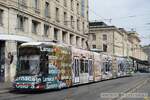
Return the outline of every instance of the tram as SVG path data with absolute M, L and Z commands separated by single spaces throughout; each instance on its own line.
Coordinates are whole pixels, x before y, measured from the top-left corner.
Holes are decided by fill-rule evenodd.
M 18 62 L 17 71 L 13 85 L 14 89 L 21 90 L 43 90 L 60 89 L 70 87 L 76 85 L 85 84 L 99 81 L 108 79 L 117 78 L 123 76 L 131 75 L 131 71 L 130 69 L 132 68 L 126 59 L 116 60 L 119 58 L 109 56 L 94 52 L 86 50 L 78 49 L 74 47 L 67 46 L 67 45 L 50 42 L 33 42 L 29 43 L 22 43 L 19 49 L 19 55 Z

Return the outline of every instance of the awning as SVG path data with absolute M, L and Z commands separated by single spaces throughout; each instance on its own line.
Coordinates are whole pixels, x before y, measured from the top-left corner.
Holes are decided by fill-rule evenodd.
M 0 40 L 9 40 L 14 41 L 27 42 L 33 42 L 33 39 L 29 37 L 22 36 L 16 35 L 8 35 L 0 34 Z
M 137 63 L 149 66 L 150 65 L 148 61 L 138 59 L 134 57 L 129 57 L 132 59 L 136 61 Z

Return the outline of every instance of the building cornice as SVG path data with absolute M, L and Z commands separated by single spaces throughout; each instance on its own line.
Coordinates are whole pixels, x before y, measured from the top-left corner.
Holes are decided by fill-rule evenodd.
M 90 29 L 88 30 L 93 31 L 116 31 L 122 35 L 124 34 L 115 26 L 101 26 L 103 27 L 97 26 L 90 26 Z

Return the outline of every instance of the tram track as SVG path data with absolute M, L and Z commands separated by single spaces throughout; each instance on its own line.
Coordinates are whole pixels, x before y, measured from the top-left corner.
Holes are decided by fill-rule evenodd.
M 32 98 L 34 100 L 42 100 L 40 99 L 47 100 L 53 99 L 58 100 L 91 100 L 91 98 L 99 96 L 97 95 L 100 93 L 106 92 L 111 93 L 116 93 L 114 92 L 121 93 L 133 93 L 138 89 L 148 82 L 150 82 L 149 75 L 148 77 L 134 76 L 133 77 L 121 78 L 114 80 L 103 81 L 101 82 L 90 84 L 85 85 L 77 87 L 73 87 L 68 89 L 63 90 L 54 92 L 42 92 L 28 93 L 24 93 L 12 92 L 0 94 L 0 100 L 30 100 Z M 107 100 L 120 100 L 124 99 L 120 96 L 114 99 L 104 99 Z M 98 97 L 100 99 L 92 99 L 95 100 L 103 100 L 103 98 Z M 78 98 L 79 97 L 81 98 Z
M 140 81 L 139 82 L 135 84 L 135 86 L 127 89 L 123 92 L 120 94 L 124 94 L 123 95 L 121 95 L 116 98 L 110 99 L 111 100 L 123 100 L 125 98 L 124 95 L 125 94 L 127 94 L 131 93 L 131 94 L 135 92 L 136 92 L 136 90 L 140 89 L 140 88 L 149 82 L 150 82 L 150 79 L 148 78 L 144 79 L 140 79 L 142 80 Z

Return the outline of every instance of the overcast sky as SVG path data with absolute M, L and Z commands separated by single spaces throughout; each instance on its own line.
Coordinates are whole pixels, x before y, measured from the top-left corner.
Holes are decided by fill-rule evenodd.
M 95 20 L 102 21 L 106 22 L 108 25 L 114 25 L 118 27 L 122 27 L 126 29 L 127 30 L 131 30 L 132 28 L 138 32 L 140 37 L 141 37 L 142 43 L 140 44 L 145 45 L 150 44 L 150 0 L 89 0 L 89 4 L 90 10 L 89 9 L 90 19 L 91 21 Z M 113 19 L 111 21 L 111 23 L 109 19 Z

